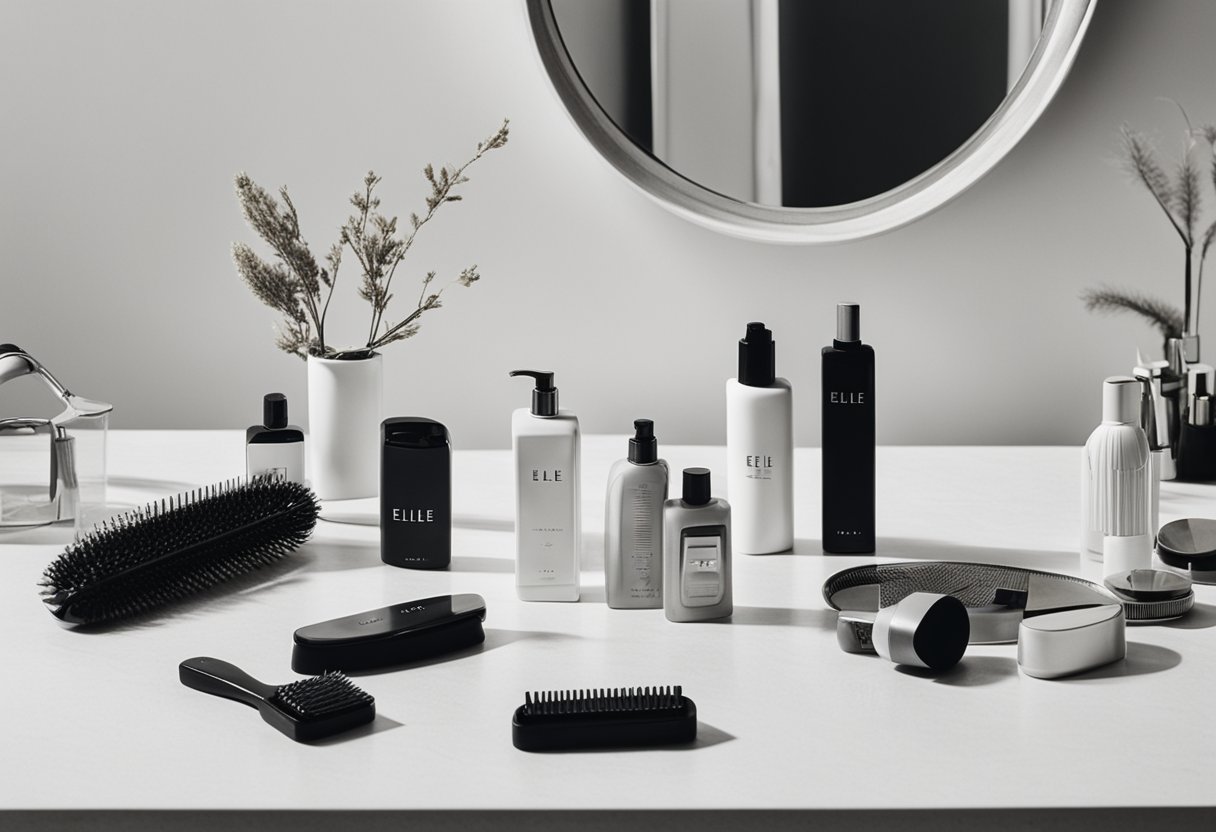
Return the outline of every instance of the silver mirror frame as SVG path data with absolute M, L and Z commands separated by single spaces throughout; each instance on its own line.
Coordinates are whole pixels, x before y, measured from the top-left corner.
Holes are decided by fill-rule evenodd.
M 1046 108 L 1063 81 L 1077 53 L 1097 0 L 1057 0 L 1049 13 L 1027 67 L 999 108 L 966 142 L 938 164 L 899 187 L 863 201 L 827 208 L 788 208 L 757 205 L 721 195 L 683 177 L 636 146 L 604 112 L 581 79 L 563 44 L 549 0 L 525 0 L 533 37 L 546 72 L 568 114 L 594 148 L 634 185 L 678 216 L 722 233 L 753 240 L 784 243 L 827 243 L 858 239 L 896 229 L 943 206 L 979 180 L 1017 144 Z

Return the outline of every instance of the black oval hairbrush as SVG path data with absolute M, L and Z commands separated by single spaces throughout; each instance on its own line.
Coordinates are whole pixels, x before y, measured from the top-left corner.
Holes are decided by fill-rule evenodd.
M 56 617 L 69 624 L 94 624 L 139 614 L 204 590 L 282 558 L 308 539 L 315 525 L 319 508 L 315 495 L 303 484 L 268 478 L 245 481 L 235 480 L 171 497 L 104 522 L 72 544 L 46 568 L 41 582 L 43 601 Z

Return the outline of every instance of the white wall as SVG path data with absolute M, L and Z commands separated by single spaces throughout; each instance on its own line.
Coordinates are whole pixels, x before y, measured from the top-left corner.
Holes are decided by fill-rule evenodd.
M 1123 121 L 1160 131 L 1174 145 L 1177 117 L 1157 96 L 1177 97 L 1200 120 L 1216 120 L 1216 2 L 1100 0 L 1089 38 L 1061 95 L 1021 145 L 975 188 L 936 214 L 884 237 L 831 247 L 773 247 L 722 237 L 672 217 L 629 186 L 588 147 L 563 113 L 536 60 L 520 3 L 506 0 L 96 0 L 0 0 L 0 337 L 28 348 L 81 394 L 113 400 L 121 427 L 242 427 L 259 417 L 261 393 L 282 389 L 303 418 L 305 366 L 272 347 L 273 313 L 256 303 L 234 273 L 228 254 L 232 240 L 253 241 L 234 204 L 231 176 L 242 168 L 266 185 L 290 184 L 312 243 L 323 251 L 346 212 L 344 201 L 369 166 L 384 174 L 384 205 L 408 215 L 426 192 L 419 170 L 428 161 L 457 161 L 506 114 L 512 118 L 512 142 L 476 168 L 464 203 L 447 206 L 410 255 L 408 277 L 478 262 L 485 279 L 427 317 L 420 335 L 386 353 L 386 406 L 392 414 L 419 413 L 447 421 L 462 448 L 509 443 L 509 410 L 528 401 L 527 385 L 505 375 L 516 366 L 556 369 L 564 405 L 582 413 L 587 431 L 624 433 L 636 416 L 654 417 L 664 442 L 715 443 L 723 441 L 723 381 L 734 373 L 735 343 L 748 319 L 765 320 L 776 332 L 780 370 L 797 388 L 797 442 L 818 443 L 818 349 L 831 337 L 836 300 L 861 301 L 865 336 L 878 350 L 879 438 L 882 443 L 1077 443 L 1097 419 L 1100 378 L 1128 370 L 1137 344 L 1155 350 L 1160 339 L 1133 319 L 1092 319 L 1076 299 L 1082 288 L 1109 281 L 1178 297 L 1180 252 L 1162 216 L 1117 168 L 1117 128 Z M 354 336 L 366 323 L 350 282 L 334 318 Z M 0 412 L 24 406 L 0 389 Z

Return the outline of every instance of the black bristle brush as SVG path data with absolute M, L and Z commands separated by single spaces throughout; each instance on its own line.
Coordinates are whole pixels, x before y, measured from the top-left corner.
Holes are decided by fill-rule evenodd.
M 680 686 L 655 687 L 554 691 L 525 693 L 525 703 L 516 709 L 512 722 L 513 743 L 519 749 L 529 751 L 574 750 L 609 747 L 634 747 L 689 743 L 696 739 L 697 714 L 694 702 L 683 694 Z
M 321 739 L 370 722 L 375 718 L 375 704 L 372 696 L 355 685 L 341 672 L 328 672 L 318 676 L 278 686 L 264 684 L 230 663 L 210 657 L 195 657 L 182 662 L 179 666 L 179 680 L 186 686 L 213 695 L 238 701 L 256 708 L 266 722 L 294 740 L 304 742 Z
M 43 601 L 57 618 L 74 625 L 104 622 L 133 616 L 199 592 L 280 559 L 305 542 L 314 530 L 319 508 L 315 495 L 303 484 L 261 477 L 248 481 L 234 480 L 168 498 L 101 523 L 74 543 L 46 568 L 41 582 Z

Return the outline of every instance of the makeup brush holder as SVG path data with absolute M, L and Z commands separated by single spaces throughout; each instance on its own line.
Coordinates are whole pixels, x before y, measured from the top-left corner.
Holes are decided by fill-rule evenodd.
M 1216 480 L 1216 425 L 1198 426 L 1183 422 L 1180 432 L 1176 463 L 1178 481 L 1205 482 Z

